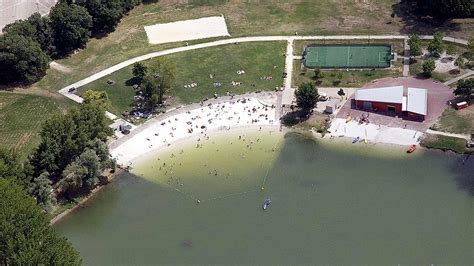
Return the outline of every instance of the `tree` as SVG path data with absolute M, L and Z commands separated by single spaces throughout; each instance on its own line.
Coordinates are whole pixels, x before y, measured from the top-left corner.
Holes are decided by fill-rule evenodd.
M 79 48 L 83 48 L 91 36 L 92 18 L 84 7 L 75 4 L 59 3 L 52 8 L 50 14 L 54 40 L 57 50 L 60 55 L 66 55 L 75 49 Z
M 44 123 L 40 132 L 41 141 L 31 157 L 30 162 L 34 169 L 34 176 L 38 176 L 45 171 L 50 173 L 51 180 L 55 183 L 61 179 L 62 173 L 66 167 L 80 155 L 87 148 L 88 142 L 97 138 L 102 141 L 105 141 L 110 131 L 107 125 L 104 110 L 101 106 L 93 103 L 88 104 L 82 104 L 79 109 L 72 109 L 68 114 L 55 116 Z
M 437 57 L 439 57 L 442 52 L 444 51 L 443 34 L 440 32 L 436 32 L 435 34 L 434 32 L 433 38 L 430 42 L 427 49 L 433 55 Z
M 436 68 L 435 61 L 431 59 L 429 59 L 422 63 L 423 74 L 428 77 L 430 77 L 435 69 Z
M 144 77 L 141 88 L 142 92 L 150 107 L 152 107 L 156 104 L 163 103 L 164 96 L 171 88 L 174 82 L 174 76 L 175 71 L 174 66 L 167 61 L 158 61 L 156 66 L 149 69 L 148 74 Z
M 0 83 L 4 84 L 14 82 L 22 82 L 31 83 L 36 81 L 45 75 L 46 71 L 48 68 L 50 59 L 41 49 L 38 43 L 31 38 L 16 34 L 6 34 L 0 36 Z
M 28 164 L 23 162 L 18 154 L 12 150 L 0 149 L 0 179 L 6 179 L 11 180 L 23 187 L 24 189 L 28 189 L 31 185 L 31 172 Z
M 474 14 L 474 7 L 471 0 L 418 0 L 414 0 L 417 4 L 418 10 L 423 13 L 435 17 L 433 18 L 442 19 L 457 18 L 472 17 Z
M 413 57 L 420 56 L 422 53 L 421 45 L 421 41 L 419 37 L 416 33 L 412 33 L 409 37 L 408 44 L 410 47 L 410 55 Z
M 110 157 L 110 153 L 107 144 L 99 139 L 98 140 L 97 138 L 92 140 L 87 143 L 87 147 L 95 152 L 99 158 L 99 160 L 101 164 L 101 170 L 109 169 L 114 170 L 115 170 L 116 165 L 116 161 Z
M 455 88 L 454 93 L 457 97 L 459 95 L 465 97 L 469 102 L 472 97 L 474 93 L 474 79 L 471 78 L 471 79 L 464 80 L 462 79 L 458 81 L 458 84 L 456 90 Z
M 323 72 L 322 72 L 320 67 L 316 67 L 318 68 L 315 68 L 314 73 L 314 79 L 319 80 L 324 78 L 325 76 Z
M 468 57 L 470 60 L 474 60 L 474 37 L 471 37 L 468 42 L 467 49 L 468 47 L 467 55 L 468 53 Z
M 37 204 L 42 207 L 46 210 L 50 210 L 52 206 L 56 205 L 56 200 L 55 196 L 54 191 L 51 185 L 52 183 L 48 176 L 51 175 L 47 172 L 43 172 L 41 175 L 33 180 L 32 185 L 29 189 L 29 194 L 33 196 L 36 200 Z
M 125 12 L 125 8 L 123 0 L 106 1 L 102 0 L 76 0 L 75 4 L 85 7 L 92 18 L 92 29 L 95 34 L 100 33 L 106 33 L 114 30 L 116 26 L 121 19 Z
M 99 179 L 101 175 L 101 163 L 99 158 L 95 152 L 91 149 L 87 149 L 69 165 L 66 168 L 63 173 L 63 178 L 59 184 L 60 189 L 60 193 L 61 193 L 70 197 L 82 193 L 88 193 L 99 184 Z
M 454 55 L 456 54 L 456 50 L 455 46 L 451 43 L 449 43 L 446 47 L 446 54 L 449 55 Z
M 454 65 L 458 67 L 460 69 L 464 68 L 465 62 L 464 64 L 464 60 L 462 56 L 458 56 L 454 62 Z
M 318 101 L 319 97 L 317 88 L 315 87 L 313 83 L 304 83 L 299 86 L 299 87 L 295 92 L 296 101 L 298 106 L 303 112 L 307 114 L 308 113 L 315 107 Z
M 83 103 L 86 104 L 96 104 L 100 106 L 101 108 L 106 109 L 110 107 L 111 103 L 106 92 L 104 91 L 87 90 L 83 96 Z
M 146 66 L 142 63 L 140 62 L 138 62 L 133 65 L 133 70 L 132 70 L 134 77 L 138 82 L 142 82 L 143 79 L 146 75 L 148 70 Z
M 0 265 L 80 265 L 81 261 L 78 253 L 67 239 L 57 234 L 49 225 L 49 221 L 47 217 L 35 203 L 33 199 L 25 194 L 21 187 L 10 181 L 0 178 Z

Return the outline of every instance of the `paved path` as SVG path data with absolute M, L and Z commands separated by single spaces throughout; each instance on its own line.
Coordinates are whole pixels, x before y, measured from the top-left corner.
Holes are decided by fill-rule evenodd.
M 461 79 L 467 78 L 468 77 L 472 75 L 474 75 L 474 71 L 472 70 L 467 71 L 465 74 L 464 74 L 458 77 L 452 79 L 445 82 L 444 83 L 445 85 L 449 85 L 454 83 Z
M 441 135 L 445 136 L 458 138 L 465 139 L 469 141 L 471 136 L 462 134 L 448 133 L 429 129 L 425 132 L 427 133 L 437 135 Z
M 147 54 L 130 59 L 108 68 L 79 81 L 64 88 L 59 91 L 61 94 L 70 99 L 79 103 L 82 103 L 82 98 L 68 91 L 71 88 L 78 88 L 110 74 L 114 72 L 138 62 L 165 55 L 192 50 L 216 46 L 235 43 L 271 41 L 307 40 L 365 40 L 369 39 L 396 40 L 404 40 L 408 37 L 404 35 L 329 35 L 327 36 L 259 36 L 249 37 L 233 38 L 181 47 L 174 48 Z M 453 38 L 449 37 L 445 37 L 444 40 L 466 45 L 468 41 L 461 39 Z M 432 36 L 420 36 L 421 39 L 432 39 Z
M 79 96 L 75 94 L 73 88 L 78 88 L 108 75 L 135 63 L 161 56 L 187 51 L 217 46 L 229 44 L 235 44 L 249 42 L 280 41 L 287 41 L 287 49 L 286 53 L 285 66 L 287 77 L 284 82 L 284 90 L 281 97 L 278 102 L 277 107 L 279 110 L 281 105 L 292 101 L 294 96 L 294 88 L 292 88 L 292 80 L 293 64 L 295 57 L 293 53 L 294 40 L 371 40 L 405 40 L 405 48 L 408 36 L 404 35 L 330 35 L 327 36 L 263 36 L 245 37 L 225 39 L 216 41 L 181 47 L 174 48 L 147 54 L 127 60 L 101 71 L 61 89 L 59 93 L 68 98 L 78 103 L 82 103 L 83 99 Z M 466 40 L 448 37 L 444 37 L 445 41 L 468 45 Z M 447 85 L 453 83 L 474 73 L 473 70 L 455 79 L 446 82 Z M 106 112 L 107 117 L 113 120 L 119 118 L 110 112 Z M 403 73 L 409 75 L 409 68 L 404 64 Z M 420 36 L 421 39 L 432 39 L 434 36 Z M 405 50 L 404 62 L 407 60 L 406 48 Z
M 407 39 L 405 39 L 404 42 L 404 49 L 403 66 L 403 76 L 405 77 L 409 76 L 410 55 L 410 47 L 408 44 Z

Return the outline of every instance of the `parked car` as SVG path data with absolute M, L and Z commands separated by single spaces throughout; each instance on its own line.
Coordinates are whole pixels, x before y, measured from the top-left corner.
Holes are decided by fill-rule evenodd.
M 465 101 L 457 103 L 455 107 L 457 111 L 458 110 L 463 109 L 468 107 L 468 103 Z

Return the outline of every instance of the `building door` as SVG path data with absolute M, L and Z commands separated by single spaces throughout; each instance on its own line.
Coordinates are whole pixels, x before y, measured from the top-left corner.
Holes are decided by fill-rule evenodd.
M 394 106 L 389 106 L 391 105 L 387 106 L 387 111 L 390 112 L 396 112 L 396 107 Z

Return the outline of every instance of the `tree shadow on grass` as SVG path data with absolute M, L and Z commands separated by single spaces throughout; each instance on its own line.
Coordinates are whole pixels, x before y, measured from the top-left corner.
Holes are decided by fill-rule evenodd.
M 397 17 L 401 18 L 403 23 L 402 27 L 400 31 L 403 34 L 409 34 L 415 32 L 419 34 L 423 34 L 432 35 L 434 32 L 439 31 L 449 32 L 450 31 L 459 31 L 460 29 L 459 24 L 449 20 L 444 21 L 427 16 L 422 14 L 417 11 L 416 2 L 412 1 L 403 0 L 398 3 L 393 5 L 392 6 L 393 12 Z
M 300 110 L 294 110 L 285 114 L 281 119 L 282 124 L 288 127 L 291 127 L 296 125 L 309 119 L 310 115 L 309 115 L 304 112 Z

